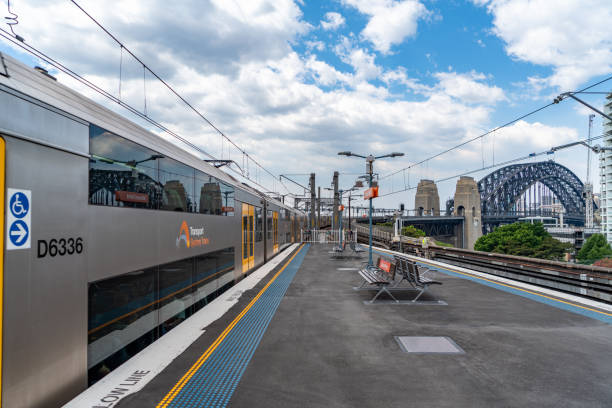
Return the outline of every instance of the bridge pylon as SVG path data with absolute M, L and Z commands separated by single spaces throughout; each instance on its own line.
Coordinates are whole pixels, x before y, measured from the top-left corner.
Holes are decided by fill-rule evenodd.
M 468 249 L 473 249 L 476 241 L 482 234 L 481 201 L 478 186 L 475 180 L 471 177 L 461 176 L 457 182 L 454 200 L 454 215 L 459 216 L 463 216 L 465 220 L 463 230 L 463 248 Z
M 437 187 L 433 180 L 422 179 L 418 184 L 415 199 L 415 215 L 420 216 L 428 215 L 435 216 L 440 216 L 440 202 Z

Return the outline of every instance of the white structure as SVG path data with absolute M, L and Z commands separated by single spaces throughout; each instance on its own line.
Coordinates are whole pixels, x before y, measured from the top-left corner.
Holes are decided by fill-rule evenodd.
M 584 192 L 583 192 L 585 199 L 585 227 L 589 229 L 593 228 L 594 217 L 593 210 L 593 185 L 591 181 L 591 150 L 589 147 L 587 150 L 587 170 L 586 181 L 584 185 Z M 592 129 L 593 121 L 596 115 L 593 114 L 589 115 L 588 138 L 587 144 L 591 146 Z
M 605 151 L 600 154 L 599 164 L 600 170 L 601 196 L 600 198 L 601 226 L 601 231 L 607 238 L 608 242 L 612 243 L 612 151 Z M 603 131 L 605 135 L 603 145 L 605 147 L 612 147 L 612 122 L 604 118 L 604 122 Z M 604 112 L 608 115 L 612 116 L 612 92 L 606 98 L 604 108 Z

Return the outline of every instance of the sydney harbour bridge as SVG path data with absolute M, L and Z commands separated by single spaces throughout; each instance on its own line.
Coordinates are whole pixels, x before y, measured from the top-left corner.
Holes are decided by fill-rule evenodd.
M 543 161 L 530 163 L 515 164 L 500 168 L 483 177 L 477 184 L 480 196 L 483 233 L 489 231 L 496 226 L 513 222 L 523 217 L 541 216 L 559 218 L 561 213 L 565 223 L 577 226 L 584 226 L 585 216 L 584 184 L 571 170 L 553 161 Z M 454 203 L 452 199 L 447 202 L 447 214 L 452 213 Z
M 487 175 L 478 182 L 478 187 L 481 199 L 481 212 L 483 220 L 483 227 L 493 226 L 502 222 L 508 222 L 510 218 L 516 218 L 530 216 L 553 216 L 563 212 L 563 217 L 566 223 L 573 225 L 583 225 L 585 218 L 585 199 L 583 195 L 584 186 L 580 179 L 569 169 L 552 161 L 538 162 L 512 165 L 501 168 Z

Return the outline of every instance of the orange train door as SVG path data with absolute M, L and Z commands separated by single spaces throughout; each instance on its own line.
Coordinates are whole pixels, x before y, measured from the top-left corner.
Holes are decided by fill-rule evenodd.
M 296 228 L 295 219 L 295 215 L 293 214 L 291 214 L 291 243 L 295 243 Z
M 279 248 L 278 233 L 278 212 L 274 211 L 276 212 L 273 212 L 273 253 L 277 253 Z
M 242 231 L 242 271 L 246 272 L 254 266 L 254 206 L 246 204 L 242 204 L 242 221 L 241 225 Z

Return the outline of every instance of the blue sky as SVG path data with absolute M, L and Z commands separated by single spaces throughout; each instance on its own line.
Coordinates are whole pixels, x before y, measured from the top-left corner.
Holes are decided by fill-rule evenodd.
M 393 46 L 388 53 L 380 53 L 367 40 L 358 42 L 376 57 L 376 63 L 388 69 L 404 68 L 410 77 L 418 78 L 424 85 L 433 86 L 437 81 L 432 75 L 440 71 L 468 72 L 473 71 L 485 74 L 488 82 L 502 88 L 509 93 L 514 93 L 491 117 L 491 126 L 500 124 L 540 106 L 546 101 L 544 95 L 537 99 L 524 97 L 522 86 L 529 76 L 547 77 L 553 74 L 553 65 L 540 65 L 511 56 L 506 51 L 506 43 L 492 31 L 494 15 L 487 12 L 487 8 L 468 1 L 424 1 L 425 5 L 431 14 L 419 21 L 418 33 Z M 353 38 L 367 25 L 369 19 L 355 8 L 340 2 L 318 2 L 309 2 L 302 7 L 304 19 L 315 27 L 301 43 L 296 44 L 295 49 L 304 54 L 312 53 L 322 60 L 340 70 L 347 70 L 351 67 L 342 61 L 332 48 L 344 37 Z M 544 112 L 538 117 L 564 124 L 576 125 L 576 117 L 567 117 L 573 106 L 559 106 L 549 112 Z M 320 24 L 330 12 L 341 14 L 345 21 L 340 27 L 332 31 L 323 29 Z M 307 46 L 306 41 L 321 41 L 326 47 L 323 51 L 314 50 Z M 408 95 L 398 86 L 390 86 L 391 90 L 400 97 L 419 97 L 419 95 Z M 610 75 L 596 75 L 578 85 L 596 82 Z M 597 104 L 603 97 L 583 97 Z M 611 90 L 612 86 L 609 82 L 597 90 Z M 561 91 L 574 90 L 557 88 Z M 380 80 L 371 83 L 381 84 Z
M 334 170 L 341 171 L 341 185 L 352 185 L 356 173 L 363 172 L 363 161 L 339 158 L 336 153 L 341 150 L 380 154 L 395 150 L 407 153 L 404 158 L 375 163 L 381 175 L 400 169 L 544 105 L 561 92 L 575 90 L 612 75 L 612 4 L 607 0 L 568 0 L 563 2 L 515 0 L 434 1 L 416 0 L 336 0 L 332 1 L 268 0 L 188 0 L 172 5 L 160 0 L 123 2 L 110 9 L 100 2 L 81 0 L 81 4 L 187 98 L 232 139 L 274 174 L 305 174 L 315 171 L 319 185 L 328 187 Z M 31 44 L 117 95 L 120 49 L 69 2 L 15 0 L 11 3 L 20 20 L 15 30 Z M 503 130 L 408 171 L 409 184 L 414 187 L 420 178 L 440 179 L 586 137 L 588 110 L 568 99 Z M 147 87 L 149 114 L 215 156 L 234 159 L 246 168 L 243 157 L 160 87 L 149 80 Z M 135 61 L 123 58 L 122 99 L 140 108 L 144 97 L 141 69 Z M 586 171 L 586 150 L 581 147 L 555 154 L 554 159 L 584 178 Z M 274 181 L 251 163 L 248 177 L 272 190 L 302 194 L 299 188 Z M 413 205 L 414 190 L 379 199 L 377 206 Z M 51 68 L 60 81 L 125 115 L 120 109 Z M 36 61 L 2 40 L 0 50 L 33 66 Z M 404 184 L 404 172 L 381 181 L 381 189 L 389 193 Z M 439 184 L 440 196 L 443 201 L 454 193 L 454 180 Z M 604 95 L 584 95 L 584 99 L 601 108 Z M 595 119 L 594 135 L 602 133 L 602 119 Z M 612 91 L 612 80 L 592 90 Z M 304 185 L 308 176 L 295 176 Z M 487 170 L 473 175 L 479 180 Z M 591 176 L 597 180 L 596 164 Z

